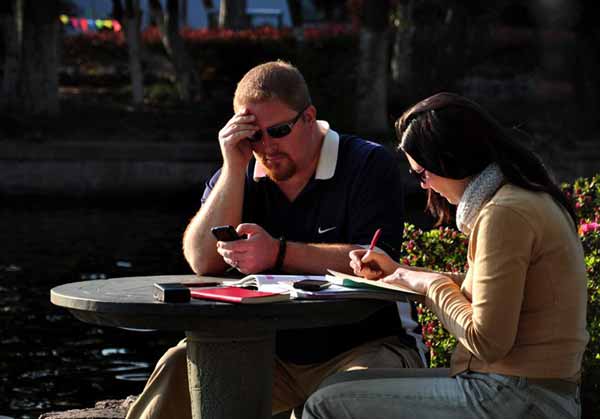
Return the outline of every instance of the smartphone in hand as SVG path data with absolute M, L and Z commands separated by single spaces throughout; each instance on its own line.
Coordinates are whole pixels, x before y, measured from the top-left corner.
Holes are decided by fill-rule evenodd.
M 211 227 L 211 231 L 217 240 L 222 241 L 233 241 L 247 238 L 246 235 L 239 235 L 233 226 L 229 225 L 225 226 L 221 226 Z

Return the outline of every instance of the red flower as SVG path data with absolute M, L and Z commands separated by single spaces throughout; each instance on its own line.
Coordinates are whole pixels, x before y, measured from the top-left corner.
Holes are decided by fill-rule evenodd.
M 579 229 L 579 233 L 580 235 L 584 235 L 590 232 L 593 232 L 600 229 L 600 224 L 599 224 L 595 222 L 589 222 L 591 223 L 586 223 L 580 224 Z

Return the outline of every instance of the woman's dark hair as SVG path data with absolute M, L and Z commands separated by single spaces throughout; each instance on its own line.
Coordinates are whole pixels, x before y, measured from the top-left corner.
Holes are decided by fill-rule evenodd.
M 395 127 L 400 149 L 409 155 L 423 168 L 439 176 L 454 179 L 462 179 L 478 174 L 491 163 L 497 163 L 508 182 L 528 190 L 545 192 L 549 194 L 566 209 L 577 226 L 577 219 L 572 206 L 550 175 L 538 156 L 519 142 L 527 137 L 527 133 L 515 128 L 510 129 L 504 127 L 478 104 L 457 94 L 443 92 L 432 96 L 418 103 L 405 112 L 396 122 Z M 438 218 L 438 225 L 449 221 L 450 211 L 446 200 L 430 189 L 428 193 L 427 209 Z

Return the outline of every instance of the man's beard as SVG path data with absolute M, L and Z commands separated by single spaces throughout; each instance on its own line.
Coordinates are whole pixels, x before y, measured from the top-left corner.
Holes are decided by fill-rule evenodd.
M 269 162 L 265 155 L 262 154 L 258 156 L 260 161 L 264 168 L 266 173 L 267 177 L 274 181 L 279 182 L 288 180 L 295 175 L 297 171 L 297 167 L 295 163 L 291 160 L 287 154 L 281 153 L 277 156 L 283 156 L 284 158 L 275 162 Z

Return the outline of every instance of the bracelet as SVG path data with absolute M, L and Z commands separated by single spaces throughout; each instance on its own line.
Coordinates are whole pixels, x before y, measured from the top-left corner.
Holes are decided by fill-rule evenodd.
M 276 273 L 280 271 L 281 271 L 286 253 L 287 243 L 286 239 L 284 237 L 280 237 L 279 240 L 279 247 L 277 256 L 275 264 L 273 269 Z

